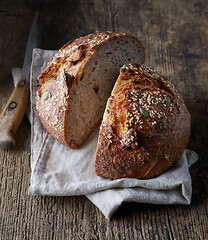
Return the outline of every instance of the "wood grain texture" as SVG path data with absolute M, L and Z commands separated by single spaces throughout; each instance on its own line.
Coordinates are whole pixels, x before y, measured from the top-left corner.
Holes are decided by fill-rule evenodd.
M 76 197 L 33 197 L 27 195 L 30 179 L 30 126 L 25 117 L 17 134 L 18 146 L 11 150 L 0 150 L 0 239 L 6 240 L 15 239 L 58 239 L 171 239 L 208 239 L 208 177 L 207 173 L 208 165 L 207 161 L 208 153 L 207 147 L 208 133 L 208 97 L 207 93 L 208 87 L 207 79 L 208 71 L 207 51 L 208 45 L 208 2 L 201 0 L 163 1 L 128 0 L 124 1 L 114 0 L 103 0 L 51 1 L 1 0 L 0 5 L 0 84 L 0 109 L 1 112 L 12 91 L 13 85 L 11 74 L 11 67 L 22 67 L 27 38 L 35 11 L 39 10 L 42 25 L 43 39 L 43 49 L 57 49 L 71 39 L 99 30 L 112 30 L 130 33 L 138 37 L 146 47 L 146 63 L 168 77 L 175 84 L 182 95 L 192 116 L 192 129 L 189 147 L 197 152 L 200 159 L 191 169 L 193 184 L 193 198 L 190 206 L 166 206 L 131 203 L 123 205 L 111 220 L 107 221 L 98 209 L 84 196 Z
M 29 78 L 21 78 L 14 89 L 3 110 L 0 115 L 0 147 L 2 147 L 6 149 L 8 149 L 16 145 L 16 141 L 14 137 L 18 128 L 22 121 L 22 119 L 26 110 L 28 102 L 29 96 L 29 88 L 30 90 Z

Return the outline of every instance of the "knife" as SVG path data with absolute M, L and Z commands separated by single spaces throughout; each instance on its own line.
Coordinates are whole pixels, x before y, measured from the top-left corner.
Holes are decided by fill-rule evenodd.
M 39 13 L 36 13 L 30 31 L 27 43 L 24 61 L 22 71 L 21 77 L 13 91 L 2 112 L 0 116 L 0 147 L 7 149 L 12 147 L 16 145 L 15 139 L 14 137 L 17 130 L 21 122 L 23 117 L 26 110 L 27 105 L 29 96 L 29 92 L 30 68 L 32 60 L 32 52 L 35 47 L 40 47 L 39 28 Z

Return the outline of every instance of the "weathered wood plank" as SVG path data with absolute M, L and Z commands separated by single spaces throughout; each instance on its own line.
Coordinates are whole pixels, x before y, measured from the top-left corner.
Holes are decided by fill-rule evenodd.
M 208 139 L 208 111 L 207 107 L 208 99 L 207 91 L 208 87 L 207 81 L 208 69 L 207 54 L 208 24 L 208 3 L 202 0 L 180 1 L 162 1 L 110 0 L 46 1 L 30 1 L 20 0 L 15 2 L 9 0 L 0 2 L 0 84 L 0 111 L 2 109 L 12 91 L 11 67 L 22 66 L 27 37 L 35 11 L 40 10 L 43 36 L 43 49 L 57 49 L 71 39 L 99 30 L 113 30 L 131 33 L 141 39 L 146 49 L 146 63 L 167 76 L 177 87 L 184 98 L 192 117 L 192 132 L 189 147 L 199 153 L 200 161 L 191 170 L 193 182 L 193 197 L 191 206 L 166 206 L 132 203 L 124 204 L 111 221 L 107 221 L 97 208 L 85 196 L 75 197 L 32 197 L 27 194 L 30 178 L 30 127 L 28 121 L 24 120 L 17 134 L 18 146 L 12 150 L 0 150 L 0 239 L 138 239 L 208 239 L 208 225 L 207 221 L 208 213 L 208 178 L 206 173 L 208 152 L 206 144 Z

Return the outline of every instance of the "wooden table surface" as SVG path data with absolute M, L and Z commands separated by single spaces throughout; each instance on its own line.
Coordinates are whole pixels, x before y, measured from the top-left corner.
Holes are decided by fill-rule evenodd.
M 109 30 L 126 32 L 138 37 L 146 48 L 146 63 L 168 77 L 176 86 L 183 97 L 192 117 L 192 125 L 191 136 L 188 148 L 197 151 L 200 160 L 190 169 L 193 183 L 192 203 L 188 206 L 174 205 L 170 206 L 130 203 L 123 205 L 110 221 L 107 221 L 100 211 L 84 196 L 76 197 L 36 197 L 27 195 L 30 182 L 30 123 L 24 118 L 16 137 L 18 143 L 16 149 L 6 150 L 0 150 L 0 240 L 15 239 L 58 239 L 161 239 L 208 239 L 208 153 L 207 149 L 208 139 L 208 52 L 208 1 L 198 0 L 167 0 L 157 1 L 135 0 L 80 0 L 76 1 L 52 0 L 43 1 L 9 0 L 1 0 L 0 7 L 0 110 L 2 110 L 13 89 L 13 82 L 10 70 L 14 67 L 21 67 L 23 62 L 25 49 L 28 35 L 35 12 L 39 10 L 42 28 L 42 49 L 58 49 L 71 39 L 100 30 Z

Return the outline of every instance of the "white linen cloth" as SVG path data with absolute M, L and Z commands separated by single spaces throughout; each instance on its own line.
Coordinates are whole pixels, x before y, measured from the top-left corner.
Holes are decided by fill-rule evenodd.
M 94 131 L 88 139 L 80 149 L 70 149 L 62 145 L 51 137 L 44 129 L 41 124 L 35 108 L 35 96 L 37 89 L 34 84 L 38 76 L 45 67 L 47 63 L 56 52 L 48 50 L 34 49 L 31 70 L 30 88 L 31 114 L 29 118 L 31 123 L 31 183 L 29 189 L 29 194 L 34 195 L 65 196 L 86 195 L 87 198 L 100 209 L 107 219 L 109 220 L 123 202 L 134 202 L 158 204 L 191 204 L 192 186 L 191 177 L 189 171 L 189 167 L 198 160 L 197 154 L 195 152 L 188 150 L 185 151 L 180 159 L 170 170 L 155 178 L 147 180 L 129 179 L 125 179 L 111 180 L 96 176 L 94 169 L 94 162 L 99 130 L 99 125 Z M 15 81 L 16 82 L 22 69 L 13 69 L 12 73 Z

